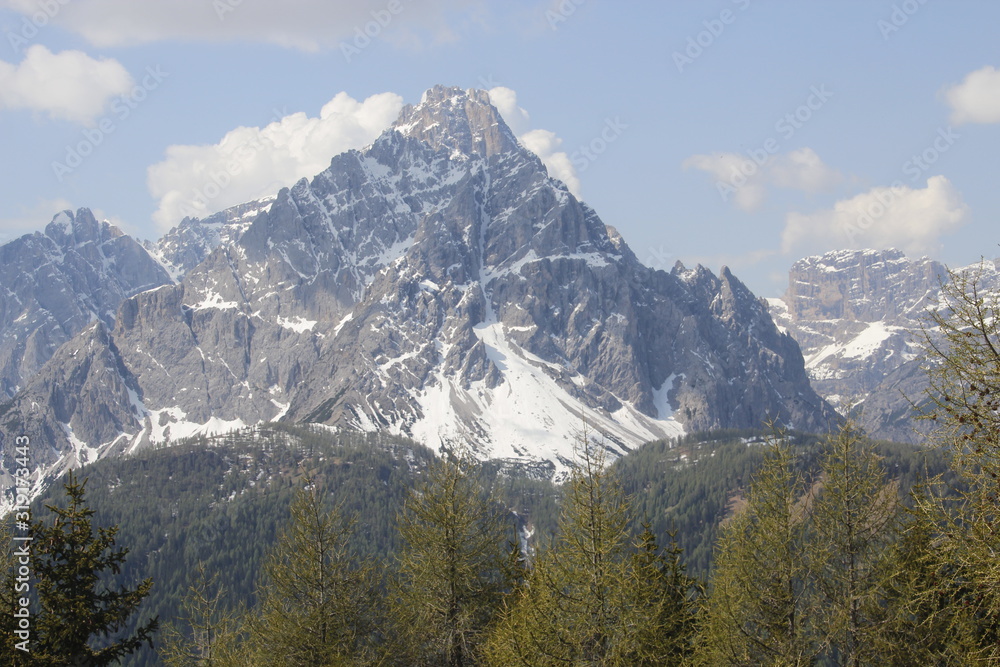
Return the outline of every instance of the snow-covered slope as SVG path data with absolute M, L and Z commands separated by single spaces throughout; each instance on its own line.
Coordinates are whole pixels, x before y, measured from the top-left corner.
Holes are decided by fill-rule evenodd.
M 911 401 L 920 404 L 926 386 L 921 366 L 924 356 L 921 326 L 927 324 L 926 310 L 936 303 L 946 268 L 930 258 L 908 259 L 901 251 L 891 250 L 841 250 L 800 260 L 790 269 L 788 291 L 783 299 L 768 300 L 776 322 L 792 334 L 802 348 L 810 378 L 816 390 L 836 407 L 848 402 L 861 403 L 865 425 L 875 436 L 906 441 L 920 440 L 920 432 L 912 418 Z M 1000 276 L 994 263 L 986 262 L 983 278 L 985 287 L 1000 290 Z M 978 269 L 979 264 L 958 270 Z
M 223 241 L 177 283 L 139 294 L 123 302 L 112 330 L 91 332 L 95 346 L 107 341 L 101 363 L 73 368 L 72 358 L 22 391 L 0 420 L 22 420 L 37 405 L 36 423 L 52 432 L 51 466 L 83 445 L 103 455 L 192 433 L 281 418 L 344 429 L 381 430 L 413 436 L 436 448 L 463 446 L 480 456 L 545 463 L 555 475 L 571 462 L 576 434 L 586 422 L 616 456 L 647 440 L 690 430 L 759 425 L 770 416 L 800 428 L 822 430 L 834 413 L 809 387 L 798 346 L 775 328 L 765 306 L 726 268 L 717 276 L 702 267 L 657 272 L 641 265 L 621 237 L 547 172 L 538 157 L 521 147 L 483 91 L 435 87 L 416 105 L 403 108 L 397 123 L 366 149 L 337 155 L 325 171 L 282 191 L 266 206 L 255 205 L 252 222 L 235 240 Z M 84 405 L 70 400 L 56 408 L 59 385 L 75 392 L 100 367 L 118 379 L 117 389 Z M 110 426 L 91 416 L 105 411 Z

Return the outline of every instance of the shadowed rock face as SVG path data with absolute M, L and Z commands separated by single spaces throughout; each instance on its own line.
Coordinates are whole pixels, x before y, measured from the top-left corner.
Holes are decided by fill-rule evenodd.
M 404 107 L 396 124 L 368 148 L 335 156 L 327 170 L 278 193 L 234 242 L 221 243 L 177 285 L 138 294 L 124 302 L 107 340 L 106 368 L 115 367 L 131 403 L 132 422 L 114 448 L 275 419 L 316 422 L 347 429 L 383 429 L 416 437 L 432 447 L 468 446 L 477 456 L 550 463 L 556 471 L 570 463 L 576 433 L 584 421 L 605 434 L 612 453 L 622 453 L 643 441 L 688 430 L 759 425 L 770 416 L 799 428 L 823 430 L 836 415 L 810 388 L 796 342 L 776 329 L 766 309 L 726 268 L 718 277 L 704 268 L 655 271 L 642 266 L 620 236 L 548 174 L 538 158 L 520 146 L 484 92 L 435 87 L 415 106 Z M 25 413 L 30 402 L 42 407 L 51 423 L 70 423 L 76 438 L 83 439 L 71 408 L 54 418 L 51 385 L 40 379 L 22 392 L 0 420 Z M 121 401 L 121 392 L 108 396 L 108 408 Z
M 801 346 L 815 390 L 836 406 L 852 400 L 863 408 L 862 422 L 874 436 L 901 441 L 919 441 L 923 433 L 915 419 L 911 403 L 922 404 L 927 387 L 922 366 L 925 358 L 921 325 L 927 324 L 926 309 L 936 303 L 946 271 L 943 265 L 926 257 L 911 261 L 899 250 L 844 250 L 799 260 L 790 270 L 788 291 L 783 299 L 770 301 L 777 323 L 788 330 Z M 1000 289 L 1000 279 L 994 263 L 986 263 L 983 279 L 987 289 Z
M 75 214 L 70 211 L 58 213 L 44 231 L 25 236 L 0 246 L 0 328 L 0 390 L 3 398 L 9 398 L 48 361 L 59 347 L 95 320 L 113 328 L 116 310 L 124 299 L 146 289 L 169 283 L 171 279 L 138 243 L 107 222 L 98 222 L 88 209 L 81 208 Z

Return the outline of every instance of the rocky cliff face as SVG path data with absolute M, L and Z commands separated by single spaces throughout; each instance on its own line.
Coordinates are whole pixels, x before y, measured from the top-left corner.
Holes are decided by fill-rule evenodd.
M 23 236 L 0 247 L 0 284 L 4 285 L 0 298 L 0 397 L 10 398 L 50 359 L 58 348 L 93 322 L 99 321 L 109 328 L 114 326 L 116 310 L 124 299 L 146 289 L 169 283 L 171 279 L 138 243 L 107 222 L 98 222 L 87 208 L 75 212 L 65 211 L 56 215 L 45 231 Z
M 175 281 L 179 281 L 187 272 L 199 264 L 217 247 L 235 243 L 251 224 L 258 214 L 268 209 L 274 200 L 272 196 L 232 207 L 204 218 L 184 218 L 178 226 L 170 230 L 156 242 L 145 242 L 144 247 L 159 262 Z
M 921 365 L 924 359 L 922 325 L 927 324 L 926 309 L 936 303 L 946 270 L 943 265 L 928 258 L 911 260 L 898 250 L 853 250 L 833 252 L 797 261 L 789 272 L 789 288 L 784 298 L 770 301 L 775 320 L 792 334 L 802 347 L 807 369 L 817 392 L 838 407 L 852 401 L 863 407 L 863 423 L 874 436 L 903 441 L 918 441 L 922 431 L 914 420 L 910 401 L 921 404 L 926 386 Z M 1000 289 L 1000 280 L 994 264 L 987 264 L 986 285 Z
M 435 87 L 417 105 L 404 108 L 397 122 L 367 149 L 336 155 L 325 172 L 281 191 L 234 242 L 220 244 L 178 284 L 140 293 L 123 302 L 100 364 L 118 378 L 104 405 L 88 404 L 90 412 L 109 411 L 127 438 L 85 429 L 77 408 L 56 411 L 53 378 L 39 377 L 8 406 L 0 422 L 25 419 L 31 405 L 41 406 L 47 424 L 68 424 L 76 438 L 98 453 L 279 418 L 344 428 L 408 434 L 433 447 L 468 447 L 478 456 L 545 465 L 557 476 L 571 461 L 578 432 L 586 421 L 615 455 L 647 440 L 688 430 L 759 425 L 770 416 L 800 429 L 823 430 L 835 414 L 809 387 L 798 345 L 775 327 L 764 304 L 726 269 L 717 277 L 704 268 L 655 271 L 641 265 L 620 236 L 548 174 L 537 157 L 520 146 L 484 92 Z M 72 451 L 69 439 L 57 440 L 50 464 Z M 80 385 L 88 374 L 68 368 L 60 372 Z

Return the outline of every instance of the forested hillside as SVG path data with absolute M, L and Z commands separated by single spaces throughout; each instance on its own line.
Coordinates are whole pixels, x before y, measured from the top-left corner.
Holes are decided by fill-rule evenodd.
M 256 603 L 261 566 L 289 518 L 289 506 L 307 481 L 325 489 L 324 506 L 328 509 L 340 504 L 340 512 L 356 521 L 350 545 L 352 559 L 382 563 L 395 570 L 402 543 L 397 522 L 406 498 L 435 458 L 429 450 L 404 439 L 274 424 L 265 427 L 190 441 L 120 459 L 106 459 L 79 470 L 99 526 L 118 525 L 118 543 L 131 550 L 119 582 L 132 586 L 149 576 L 155 583 L 134 620 L 158 615 L 166 624 L 180 615 L 182 604 L 201 567 L 221 592 L 219 609 L 252 608 Z M 688 573 L 702 579 L 708 576 L 720 523 L 746 502 L 744 496 L 768 449 L 766 432 L 745 430 L 699 434 L 646 444 L 608 468 L 628 500 L 627 542 L 639 537 L 646 521 L 656 544 L 663 546 L 675 539 Z M 557 537 L 562 489 L 527 472 L 487 463 L 466 470 L 508 513 L 508 526 L 517 529 L 524 547 L 545 551 Z M 924 474 L 936 474 L 946 469 L 939 451 L 879 442 L 884 468 L 899 481 L 903 494 Z M 795 454 L 795 467 L 806 477 L 815 477 L 823 440 L 818 436 L 795 433 L 786 436 Z M 57 485 L 34 505 L 37 517 L 45 504 L 62 504 L 62 486 Z M 123 663 L 138 666 L 158 664 L 155 652 L 145 649 Z

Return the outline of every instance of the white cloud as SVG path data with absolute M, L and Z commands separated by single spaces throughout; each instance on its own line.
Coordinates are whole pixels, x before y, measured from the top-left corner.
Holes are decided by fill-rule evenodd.
M 515 135 L 519 137 L 530 130 L 530 117 L 527 111 L 517 105 L 517 95 L 515 91 L 509 88 L 501 86 L 497 86 L 487 90 L 491 101 Z
M 942 235 L 952 231 L 962 224 L 968 211 L 960 194 L 945 176 L 935 176 L 928 179 L 926 188 L 916 190 L 897 182 L 889 187 L 878 187 L 849 199 L 837 202 L 832 209 L 806 214 L 794 212 L 788 214 L 782 240 L 783 252 L 821 252 L 837 248 L 898 248 L 912 255 L 933 254 L 939 249 L 939 240 Z
M 717 190 L 725 203 L 732 199 L 735 205 L 744 210 L 753 210 L 760 206 L 766 197 L 767 189 L 763 174 L 755 162 L 742 155 L 729 153 L 714 155 L 695 155 L 688 158 L 682 163 L 683 169 L 694 168 L 707 172 L 714 178 Z
M 806 147 L 781 155 L 776 155 L 772 161 L 767 164 L 767 175 L 771 183 L 778 187 L 812 193 L 827 191 L 841 182 L 844 177 L 837 171 L 824 164 L 820 158 L 811 148 Z
M 209 145 L 174 145 L 167 148 L 165 160 L 148 167 L 146 186 L 159 203 L 153 218 L 158 228 L 164 231 L 176 225 L 186 216 L 203 217 L 231 206 L 270 195 L 304 177 L 311 177 L 327 168 L 332 157 L 347 150 L 360 148 L 370 143 L 396 119 L 403 105 L 403 99 L 395 93 L 380 93 L 360 102 L 341 91 L 323 107 L 317 119 L 301 112 L 278 118 L 265 127 L 239 127 L 227 133 L 218 143 Z M 548 130 L 531 129 L 528 113 L 517 106 L 516 93 L 508 88 L 495 88 L 490 91 L 491 99 L 515 133 L 522 129 L 519 139 L 524 147 L 538 155 L 552 176 L 563 181 L 574 195 L 579 195 L 580 182 L 569 156 L 558 149 L 563 141 Z
M 27 49 L 24 60 L 16 66 L 0 60 L 0 109 L 26 109 L 45 112 L 53 117 L 89 125 L 100 115 L 114 97 L 128 93 L 133 85 L 132 78 L 121 64 L 112 59 L 94 59 L 81 51 L 65 51 L 54 54 L 42 45 L 33 45 Z
M 580 198 L 581 193 L 581 184 L 574 165 L 566 152 L 558 150 L 563 141 L 552 132 L 547 130 L 537 129 L 528 132 L 520 136 L 519 140 L 523 146 L 538 156 L 546 167 L 551 176 L 564 182 L 571 193 Z
M 569 190 L 577 197 L 581 196 L 580 180 L 571 159 L 566 152 L 558 150 L 563 142 L 553 131 L 541 129 L 531 129 L 530 117 L 527 111 L 518 106 L 516 92 L 509 88 L 498 86 L 488 91 L 492 103 L 498 110 L 521 144 L 540 158 L 551 176 L 564 182 Z
M 987 66 L 967 74 L 962 83 L 954 85 L 945 91 L 946 100 L 952 109 L 951 122 L 956 124 L 969 123 L 1000 123 L 1000 72 L 992 66 Z
M 79 34 L 98 47 L 114 47 L 168 40 L 193 40 L 214 42 L 237 41 L 261 42 L 307 51 L 340 48 L 341 41 L 354 45 L 355 29 L 372 41 L 382 39 L 401 45 L 421 46 L 426 42 L 448 41 L 454 37 L 449 25 L 452 13 L 476 14 L 482 0 L 350 0 L 295 0 L 256 2 L 247 0 L 77 0 L 67 3 L 61 1 L 52 22 Z M 0 4 L 30 16 L 38 12 L 37 0 L 0 0 Z
M 768 155 L 762 150 L 766 157 L 758 161 L 746 155 L 731 153 L 691 156 L 682 163 L 683 169 L 694 168 L 707 172 L 714 178 L 716 188 L 724 202 L 732 201 L 740 210 L 751 211 L 757 209 L 765 200 L 770 186 L 813 193 L 828 190 L 843 180 L 843 176 L 837 171 L 824 164 L 812 148 L 805 147 L 783 154 Z
M 310 177 L 328 168 L 331 157 L 350 149 L 360 148 L 370 143 L 395 120 L 403 104 L 402 97 L 392 93 L 376 94 L 360 102 L 341 91 L 323 107 L 318 117 L 309 117 L 302 111 L 276 119 L 265 127 L 239 127 L 227 133 L 218 143 L 211 145 L 176 145 L 168 147 L 165 160 L 148 167 L 147 184 L 150 192 L 160 203 L 153 217 L 159 228 L 165 230 L 179 223 L 186 215 L 203 216 L 233 205 L 270 195 L 304 177 Z
M 58 198 L 51 200 L 40 200 L 33 208 L 21 207 L 20 213 L 10 218 L 0 218 L 0 243 L 5 243 L 18 237 L 44 228 L 56 214 L 64 210 L 75 210 L 70 201 L 62 198 Z

